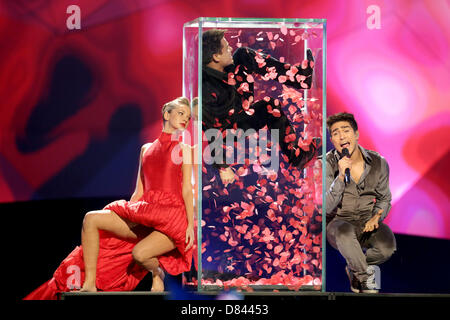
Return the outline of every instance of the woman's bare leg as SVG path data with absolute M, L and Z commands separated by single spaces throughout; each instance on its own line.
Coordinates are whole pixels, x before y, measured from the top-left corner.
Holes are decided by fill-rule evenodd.
M 153 282 L 151 291 L 160 292 L 164 291 L 164 284 L 163 279 L 164 275 L 163 271 L 159 268 L 159 264 L 157 257 L 176 248 L 174 242 L 166 235 L 158 231 L 153 231 L 152 233 L 138 243 L 136 245 L 133 249 L 133 258 L 140 264 L 149 271 L 153 273 Z
M 85 216 L 82 229 L 82 239 L 83 257 L 85 268 L 85 280 L 83 286 L 80 291 L 84 291 L 93 292 L 97 291 L 96 286 L 96 273 L 99 248 L 99 230 L 102 230 L 110 232 L 121 238 L 127 238 L 136 239 L 137 237 L 135 233 L 130 228 L 130 224 L 112 211 L 108 210 L 89 211 Z

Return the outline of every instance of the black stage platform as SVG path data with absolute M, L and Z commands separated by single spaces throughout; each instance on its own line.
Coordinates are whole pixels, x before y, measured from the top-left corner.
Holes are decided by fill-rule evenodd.
M 431 294 L 387 293 L 369 294 L 359 293 L 359 294 L 343 292 L 303 292 L 287 291 L 285 292 L 234 292 L 236 300 L 245 302 L 284 301 L 339 301 L 348 302 L 353 301 L 357 302 L 361 301 L 386 302 L 390 302 L 394 303 L 399 302 L 450 302 L 450 294 Z M 134 299 L 139 300 L 146 299 L 149 301 L 155 301 L 170 300 L 171 296 L 169 292 L 157 293 L 142 291 L 132 291 L 128 292 L 98 292 L 94 293 L 82 292 L 66 292 L 61 294 L 60 299 L 67 301 L 80 301 L 88 299 L 103 300 L 116 300 L 118 297 L 121 301 L 125 300 L 129 301 Z M 187 298 L 187 300 L 215 300 L 220 299 L 225 292 L 214 291 L 216 292 L 192 293 Z

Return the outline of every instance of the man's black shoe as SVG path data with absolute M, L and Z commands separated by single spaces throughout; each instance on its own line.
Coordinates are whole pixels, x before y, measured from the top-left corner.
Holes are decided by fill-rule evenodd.
M 347 275 L 350 283 L 350 287 L 352 292 L 356 293 L 360 293 L 361 291 L 361 284 L 358 280 L 349 269 L 347 265 L 345 268 L 345 270 Z

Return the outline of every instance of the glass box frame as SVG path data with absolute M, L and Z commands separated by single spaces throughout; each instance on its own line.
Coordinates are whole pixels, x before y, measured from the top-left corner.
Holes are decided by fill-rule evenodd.
M 192 125 L 187 132 L 192 139 L 187 139 L 194 149 L 194 173 L 193 177 L 194 193 L 194 209 L 196 232 L 196 240 L 192 271 L 183 275 L 184 286 L 195 288 L 199 291 L 234 288 L 246 290 L 318 290 L 325 291 L 326 276 L 325 272 L 326 258 L 326 225 L 325 202 L 325 166 L 319 165 L 320 160 L 311 161 L 308 167 L 301 171 L 301 181 L 312 175 L 316 177 L 314 184 L 316 191 L 315 199 L 312 204 L 314 212 L 307 220 L 316 228 L 320 226 L 321 230 L 316 232 L 309 241 L 317 259 L 313 259 L 305 249 L 298 249 L 296 257 L 287 243 L 264 243 L 263 250 L 252 249 L 251 253 L 245 246 L 240 246 L 246 258 L 261 250 L 261 260 L 252 260 L 252 264 L 235 259 L 229 253 L 236 247 L 232 234 L 244 237 L 243 233 L 239 234 L 236 230 L 222 229 L 222 234 L 218 233 L 214 241 L 235 244 L 229 251 L 220 247 L 214 250 L 215 254 L 208 253 L 212 238 L 205 240 L 207 233 L 212 226 L 205 222 L 205 210 L 211 209 L 203 205 L 205 188 L 204 183 L 205 168 L 203 164 L 204 160 L 204 134 L 199 135 L 202 131 L 202 85 L 202 36 L 203 31 L 210 29 L 219 29 L 226 30 L 226 37 L 232 47 L 247 46 L 255 49 L 264 46 L 275 56 L 279 43 L 288 55 L 282 59 L 288 62 L 299 52 L 306 59 L 306 49 L 312 49 L 314 56 L 314 68 L 312 89 L 302 91 L 302 106 L 296 111 L 301 110 L 303 116 L 311 114 L 315 116 L 316 126 L 308 131 L 321 138 L 322 144 L 318 155 L 326 155 L 326 19 L 270 19 L 248 18 L 199 18 L 184 24 L 183 31 L 183 95 L 191 101 L 197 100 L 198 106 L 192 110 Z M 284 262 L 289 265 L 292 274 L 301 274 L 303 269 L 303 276 L 289 277 L 280 273 L 279 282 L 266 280 L 263 275 L 269 274 L 270 265 L 280 266 L 281 257 L 278 261 L 273 259 L 273 252 L 278 252 L 289 256 Z M 229 260 L 236 261 L 234 267 L 240 264 L 242 269 L 246 268 L 247 273 L 237 273 L 234 279 L 232 274 L 230 280 L 225 280 L 230 275 L 222 269 L 231 267 Z M 268 230 L 267 236 L 288 232 L 289 227 L 272 230 L 262 223 L 259 232 Z M 259 280 L 249 281 L 244 275 L 253 275 L 255 267 L 259 267 Z M 275 215 L 266 215 L 260 219 L 280 219 Z M 297 232 L 296 236 L 302 235 L 306 239 L 310 230 L 303 232 Z M 308 268 L 316 270 L 314 274 L 308 276 Z M 216 278 L 206 276 L 209 274 L 219 274 Z M 303 128 L 306 133 L 307 124 L 304 119 Z M 305 231 L 311 226 L 303 225 Z M 296 214 L 296 218 L 301 218 L 302 214 Z M 241 229 L 243 225 L 232 225 Z M 295 259 L 304 261 L 291 263 Z

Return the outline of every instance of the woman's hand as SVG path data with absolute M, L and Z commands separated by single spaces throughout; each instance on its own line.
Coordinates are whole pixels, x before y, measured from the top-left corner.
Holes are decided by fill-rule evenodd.
M 194 240 L 194 229 L 193 225 L 188 225 L 187 230 L 186 228 L 185 242 L 187 245 L 185 249 L 185 251 L 187 251 L 193 246 Z
M 235 179 L 235 175 L 233 169 L 232 171 L 231 167 L 226 167 L 228 168 L 221 168 L 219 171 L 220 177 L 225 187 L 230 183 L 233 183 Z

